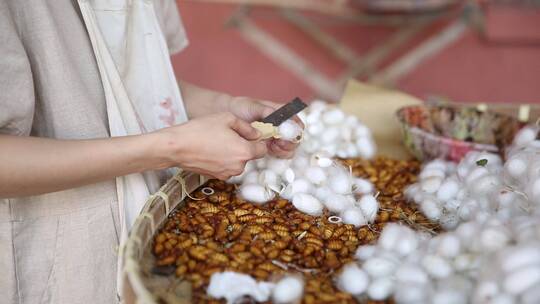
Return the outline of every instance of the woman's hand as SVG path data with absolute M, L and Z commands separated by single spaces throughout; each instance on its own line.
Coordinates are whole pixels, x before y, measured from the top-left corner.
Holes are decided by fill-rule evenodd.
M 258 141 L 260 133 L 247 122 L 228 112 L 199 117 L 181 125 L 156 131 L 156 134 L 161 134 L 165 140 L 165 152 L 169 160 L 168 165 L 180 167 L 187 170 L 224 180 L 243 172 L 246 162 L 253 159 L 264 157 L 267 152 L 266 142 Z
M 257 140 L 261 134 L 246 122 L 229 113 L 222 113 L 194 119 L 186 123 L 147 134 L 100 139 L 84 140 L 61 140 L 35 137 L 0 135 L 0 198 L 8 198 L 53 192 L 112 179 L 119 176 L 151 170 L 163 169 L 174 166 L 180 166 L 185 169 L 222 179 L 226 179 L 243 171 L 246 162 L 252 159 L 263 157 L 267 151 L 266 143 Z
M 225 112 L 230 112 L 241 119 L 247 122 L 252 122 L 256 120 L 261 120 L 283 105 L 267 101 L 261 101 L 244 97 L 231 97 L 230 95 L 202 88 L 184 81 L 180 81 L 179 83 L 188 115 L 192 119 L 202 118 L 206 115 Z M 298 145 L 288 141 L 271 139 L 267 141 L 267 146 L 270 153 L 276 157 L 285 158 L 289 158 L 293 156 L 294 152 Z M 304 125 L 296 116 L 295 119 L 299 124 Z
M 236 97 L 230 99 L 228 109 L 231 113 L 244 120 L 250 122 L 260 120 L 273 112 L 283 105 L 267 101 L 260 101 L 244 97 Z M 293 156 L 298 144 L 283 140 L 275 139 L 267 140 L 267 147 L 270 154 L 280 158 L 290 158 Z M 299 118 L 295 116 L 294 120 L 303 126 L 303 124 Z

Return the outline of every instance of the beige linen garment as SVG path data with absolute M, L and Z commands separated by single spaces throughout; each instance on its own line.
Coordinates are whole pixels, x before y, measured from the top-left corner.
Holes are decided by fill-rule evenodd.
M 76 1 L 68 0 L 43 1 L 39 0 L 0 0 L 0 133 L 24 136 L 36 136 L 63 139 L 81 139 L 109 137 L 105 99 L 99 73 L 88 36 Z M 116 303 L 116 271 L 119 224 L 115 181 L 111 181 L 48 194 L 0 201 L 0 289 L 2 293 L 0 303 Z M 173 0 L 154 0 L 158 16 L 171 52 L 178 51 L 188 44 Z

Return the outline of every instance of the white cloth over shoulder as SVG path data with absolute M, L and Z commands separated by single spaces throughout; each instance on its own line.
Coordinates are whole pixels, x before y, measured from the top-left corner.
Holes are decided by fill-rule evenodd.
M 77 1 L 67 0 L 43 1 L 20 1 L 0 0 L 0 113 L 0 133 L 18 136 L 33 136 L 67 140 L 105 138 L 110 136 L 108 112 L 101 74 Z M 115 179 L 47 194 L 6 199 L 0 199 L 0 288 L 2 295 L 0 303 L 32 304 L 37 303 L 117 303 L 116 291 L 117 257 L 120 231 L 119 206 Z M 170 53 L 179 51 L 188 44 L 174 0 L 152 0 L 152 4 Z
M 187 116 L 169 56 L 169 51 L 154 8 L 153 1 L 141 0 L 79 0 L 80 9 L 94 50 L 104 88 L 111 136 L 123 136 L 140 134 L 175 125 L 187 121 Z M 158 190 L 160 177 L 157 172 L 146 172 L 142 174 L 133 174 L 116 178 L 121 228 L 120 246 L 123 246 L 129 231 L 149 195 Z M 120 258 L 119 263 L 118 290 L 122 290 L 122 267 Z

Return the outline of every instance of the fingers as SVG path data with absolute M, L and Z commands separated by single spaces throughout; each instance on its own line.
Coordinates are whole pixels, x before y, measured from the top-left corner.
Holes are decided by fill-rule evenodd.
M 273 156 L 278 158 L 285 159 L 292 158 L 294 155 L 294 151 L 290 151 L 284 150 L 280 148 L 275 145 L 271 145 L 269 149 L 269 154 Z
M 258 102 L 269 107 L 273 108 L 274 111 L 278 109 L 284 105 L 283 103 L 277 103 L 270 101 L 265 100 L 261 100 Z
M 269 106 L 260 103 L 254 102 L 253 102 L 249 105 L 248 110 L 249 121 L 253 121 L 260 120 L 266 117 L 275 111 L 275 109 Z
M 230 108 L 231 113 L 244 120 L 248 122 L 252 122 L 258 120 L 260 120 L 268 115 L 273 112 L 274 108 L 270 105 L 265 104 L 257 100 L 249 98 L 243 97 L 238 97 L 234 99 L 235 101 Z
M 240 175 L 244 171 L 246 163 L 251 160 L 261 158 L 265 156 L 268 152 L 265 142 L 261 141 L 246 141 L 242 151 L 238 154 L 239 156 L 238 160 L 233 162 L 229 162 L 227 168 L 221 173 L 215 176 L 222 180 L 226 180 L 230 177 Z
M 290 119 L 292 119 L 298 124 L 303 128 L 301 129 L 305 129 L 305 125 L 302 120 L 297 116 L 299 115 L 295 115 L 295 116 Z
M 235 108 L 231 111 L 240 118 L 246 121 L 250 122 L 254 121 L 259 120 L 266 117 L 272 113 L 276 110 L 283 106 L 283 104 L 262 100 L 257 100 L 246 98 L 242 98 L 241 102 L 237 102 Z M 294 116 L 292 119 L 296 121 L 300 126 L 304 127 L 303 122 L 297 117 L 299 116 Z
M 230 119 L 229 126 L 242 137 L 248 141 L 249 148 L 246 149 L 245 160 L 255 159 L 264 157 L 269 152 L 273 155 L 280 158 L 291 158 L 294 154 L 295 149 L 297 148 L 298 144 L 289 141 L 281 140 L 271 140 L 268 145 L 263 142 L 255 141 L 260 138 L 261 133 L 244 120 L 235 117 Z M 273 109 L 269 108 L 270 113 Z
M 267 107 L 264 117 L 268 116 L 269 115 L 276 110 L 283 106 L 284 104 L 275 103 L 270 101 L 261 101 L 259 102 Z M 291 118 L 292 119 L 296 122 L 303 128 L 305 127 L 305 126 L 301 119 L 296 115 Z
M 297 148 L 298 144 L 290 141 L 282 140 L 275 140 L 273 143 L 283 150 L 289 151 L 293 151 Z
M 261 135 L 259 131 L 251 126 L 250 124 L 243 120 L 238 118 L 233 118 L 229 124 L 229 125 L 232 129 L 242 137 L 247 140 L 252 141 L 259 139 Z
M 262 141 L 260 142 L 251 142 L 252 148 L 252 154 L 253 158 L 251 159 L 256 159 L 264 157 L 268 152 L 267 145 L 265 144 L 266 143 Z
M 240 119 L 236 119 L 231 125 L 231 128 L 235 131 L 242 137 L 247 140 L 245 143 L 246 145 L 245 152 L 243 156 L 246 161 L 253 159 L 261 158 L 265 156 L 268 151 L 266 145 L 264 141 L 255 141 L 260 138 L 260 133 L 257 129 L 253 128 L 250 124 Z
M 268 106 L 260 105 L 264 108 L 261 110 L 261 114 L 262 114 L 260 118 L 262 118 L 261 119 L 266 117 L 273 113 L 276 109 L 273 108 Z
M 268 150 L 270 154 L 276 157 L 281 158 L 292 158 L 294 155 L 295 150 L 297 146 L 296 144 L 287 141 L 277 140 L 273 140 L 268 142 Z
M 246 162 L 239 162 L 234 165 L 228 164 L 229 166 L 226 168 L 221 166 L 221 170 L 214 171 L 200 170 L 202 169 L 196 170 L 193 171 L 212 178 L 214 178 L 225 181 L 234 176 L 241 175 L 244 170 Z

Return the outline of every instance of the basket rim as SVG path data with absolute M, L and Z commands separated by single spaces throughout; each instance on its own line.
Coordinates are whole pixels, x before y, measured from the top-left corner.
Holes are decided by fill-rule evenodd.
M 144 247 L 144 243 L 139 236 L 141 232 L 141 228 L 145 223 L 150 225 L 151 235 L 153 236 L 170 213 L 194 191 L 208 180 L 206 177 L 187 171 L 181 171 L 172 177 L 155 193 L 148 198 L 140 214 L 137 218 L 132 228 L 124 245 L 120 250 L 120 255 L 124 266 L 122 270 L 124 279 L 122 290 L 118 290 L 124 302 L 129 296 L 134 297 L 133 303 L 158 304 L 151 291 L 146 286 L 142 278 L 144 275 L 139 264 L 140 259 L 143 255 Z M 165 211 L 158 216 L 162 216 L 160 222 L 155 223 L 154 218 L 145 215 L 162 209 Z M 180 197 L 174 202 L 169 202 L 169 194 L 176 191 L 181 191 Z
M 464 109 L 468 109 L 475 110 L 482 113 L 489 113 L 497 116 L 504 117 L 509 119 L 514 120 L 519 123 L 519 120 L 511 115 L 504 113 L 494 111 L 488 108 L 484 110 L 481 110 L 476 106 L 464 104 L 438 104 L 434 105 L 422 104 L 418 104 L 414 105 L 409 105 L 401 107 L 396 111 L 396 115 L 400 120 L 404 122 L 403 119 L 403 112 L 408 109 L 421 108 L 429 109 L 430 108 L 445 108 Z
M 462 146 L 470 147 L 476 150 L 484 150 L 488 152 L 499 152 L 500 150 L 498 147 L 492 144 L 486 144 L 471 142 L 444 136 L 432 133 L 420 128 L 412 126 L 407 126 L 412 134 L 417 134 L 431 140 L 449 139 L 455 144 Z
M 431 140 L 451 140 L 455 144 L 471 147 L 476 150 L 485 150 L 491 152 L 498 152 L 501 150 L 494 144 L 490 144 L 468 141 L 435 133 L 416 126 L 412 126 L 404 117 L 404 112 L 410 109 L 448 108 L 467 108 L 479 110 L 474 107 L 470 107 L 459 105 L 458 106 L 452 105 L 435 105 L 431 106 L 423 104 L 424 105 L 411 105 L 402 107 L 397 110 L 395 114 L 401 125 L 402 129 L 407 129 L 414 134 L 425 137 Z M 488 110 L 479 112 L 488 112 L 495 115 L 504 117 L 515 120 L 519 123 L 518 119 L 506 114 L 492 111 Z

